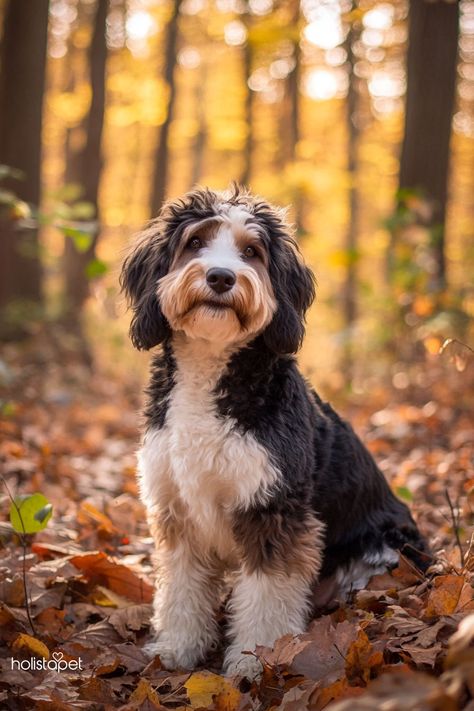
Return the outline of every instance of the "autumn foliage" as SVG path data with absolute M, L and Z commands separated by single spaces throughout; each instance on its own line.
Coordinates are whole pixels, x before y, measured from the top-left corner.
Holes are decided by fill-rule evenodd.
M 364 403 L 354 398 L 344 407 L 369 446 L 398 495 L 409 501 L 436 554 L 436 562 L 424 576 L 403 558 L 394 572 L 374 577 L 366 590 L 355 593 L 350 602 L 317 612 L 306 634 L 279 639 L 273 649 L 259 648 L 255 651 L 264 665 L 262 680 L 227 679 L 220 675 L 221 650 L 217 650 L 204 667 L 190 672 L 167 672 L 157 658 L 150 662 L 141 649 L 148 636 L 152 594 L 151 541 L 136 491 L 134 450 L 137 444 L 139 388 L 133 376 L 121 383 L 102 372 L 91 374 L 73 352 L 60 351 L 47 339 L 38 339 L 29 345 L 8 347 L 3 365 L 8 382 L 3 391 L 8 404 L 1 426 L 0 453 L 4 475 L 24 492 L 41 491 L 54 505 L 53 521 L 41 532 L 29 537 L 26 558 L 27 588 L 34 630 L 27 620 L 22 572 L 23 556 L 17 535 L 8 523 L 9 496 L 3 495 L 0 531 L 0 636 L 2 643 L 0 682 L 2 709 L 209 709 L 228 711 L 259 709 L 378 710 L 386 701 L 392 709 L 452 711 L 465 708 L 474 695 L 473 664 L 474 619 L 472 526 L 473 522 L 472 423 L 467 409 L 472 406 L 472 364 L 468 355 L 463 373 L 456 370 L 453 359 L 439 356 L 424 363 L 431 400 L 421 388 L 411 393 L 410 404 L 401 400 L 395 389 Z M 11 668 L 11 660 L 47 659 L 81 660 L 82 671 L 34 671 Z M 225 617 L 222 611 L 219 618 L 224 635 Z M 32 356 L 44 366 L 32 365 Z

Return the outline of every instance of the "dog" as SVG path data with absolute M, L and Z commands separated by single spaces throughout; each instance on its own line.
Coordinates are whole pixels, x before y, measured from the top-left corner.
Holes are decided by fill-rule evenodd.
M 304 263 L 286 220 L 285 212 L 239 187 L 223 193 L 200 187 L 163 206 L 159 216 L 140 237 L 123 263 L 121 283 L 133 311 L 130 329 L 132 343 L 143 351 L 162 345 L 152 361 L 145 416 L 146 429 L 138 457 L 139 489 L 156 547 L 157 580 L 152 623 L 155 637 L 146 649 L 150 655 L 158 655 L 166 668 L 194 668 L 218 644 L 217 613 L 227 572 L 233 575 L 232 591 L 228 601 L 229 641 L 224 660 L 225 674 L 255 676 L 261 667 L 252 652 L 257 645 L 271 646 L 281 635 L 304 633 L 315 595 L 324 604 L 366 584 L 370 577 L 396 565 L 400 550 L 419 567 L 426 567 L 427 546 L 405 505 L 394 496 L 375 462 L 348 423 L 317 395 L 299 372 L 295 358 L 305 333 L 305 313 L 315 297 L 315 279 Z

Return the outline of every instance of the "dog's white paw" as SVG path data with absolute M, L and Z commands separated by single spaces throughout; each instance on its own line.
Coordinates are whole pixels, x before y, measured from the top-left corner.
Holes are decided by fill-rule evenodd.
M 162 664 L 165 669 L 172 670 L 179 668 L 188 669 L 193 669 L 199 661 L 198 654 L 192 650 L 181 650 L 173 649 L 166 643 L 158 639 L 147 643 L 143 648 L 143 652 L 151 659 L 158 655 Z
M 226 676 L 244 676 L 251 680 L 257 679 L 261 676 L 263 669 L 262 665 L 258 659 L 252 654 L 240 654 L 227 657 L 224 664 L 224 672 Z

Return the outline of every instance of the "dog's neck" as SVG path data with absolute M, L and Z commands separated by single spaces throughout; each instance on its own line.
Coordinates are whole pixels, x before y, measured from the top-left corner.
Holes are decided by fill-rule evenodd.
M 190 339 L 182 332 L 175 332 L 168 344 L 169 352 L 177 368 L 184 377 L 198 383 L 208 382 L 211 389 L 216 385 L 220 378 L 231 370 L 234 378 L 242 379 L 242 387 L 248 386 L 250 382 L 257 382 L 268 377 L 269 372 L 280 362 L 288 363 L 294 360 L 291 356 L 279 357 L 270 351 L 259 337 L 248 343 L 232 344 L 225 344 L 208 341 L 204 339 Z
M 243 347 L 239 345 L 231 345 L 208 341 L 204 339 L 191 339 L 182 332 L 175 332 L 172 337 L 170 345 L 178 369 L 184 377 L 192 378 L 196 382 L 208 381 L 210 386 L 215 384 L 224 371 L 231 357 Z

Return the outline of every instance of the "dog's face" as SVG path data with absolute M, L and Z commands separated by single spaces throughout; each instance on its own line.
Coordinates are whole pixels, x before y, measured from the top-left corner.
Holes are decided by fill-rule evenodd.
M 182 331 L 190 338 L 199 338 L 228 345 L 246 343 L 261 333 L 268 347 L 278 353 L 288 353 L 297 351 L 304 334 L 304 313 L 314 297 L 314 280 L 311 272 L 302 262 L 297 246 L 291 237 L 282 212 L 245 192 L 235 191 L 231 194 L 220 194 L 207 189 L 198 189 L 163 207 L 159 217 L 143 235 L 123 265 L 121 283 L 131 302 L 134 313 L 131 328 L 131 339 L 138 348 L 149 349 L 166 339 L 172 331 Z

